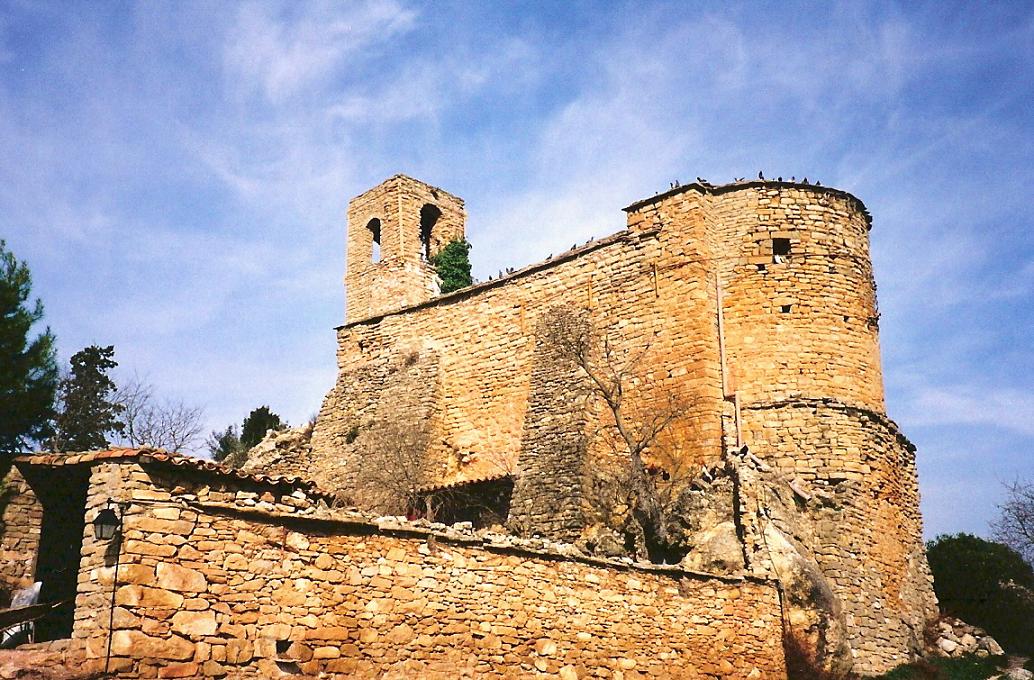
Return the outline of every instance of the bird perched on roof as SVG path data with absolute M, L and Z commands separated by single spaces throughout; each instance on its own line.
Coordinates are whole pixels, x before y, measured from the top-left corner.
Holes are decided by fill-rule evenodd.
M 758 176 L 758 177 L 760 180 L 764 180 L 765 179 L 763 173 L 763 171 L 759 171 Z

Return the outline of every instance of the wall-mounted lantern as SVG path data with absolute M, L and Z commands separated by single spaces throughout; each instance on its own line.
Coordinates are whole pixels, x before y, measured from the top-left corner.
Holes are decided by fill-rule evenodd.
M 130 504 L 123 502 L 114 503 L 121 511 L 117 513 L 113 507 L 113 501 L 109 499 L 104 507 L 97 514 L 92 522 L 95 538 L 100 541 L 110 541 L 118 535 L 119 539 L 124 515 Z M 105 664 L 104 677 L 109 677 L 110 662 L 113 633 L 113 620 L 118 582 L 119 561 L 121 549 L 121 539 L 111 545 L 114 550 L 114 571 L 112 581 L 111 603 L 109 614 L 108 637 Z
M 111 506 L 109 501 L 107 506 L 100 510 L 92 522 L 94 531 L 95 538 L 104 541 L 109 541 L 115 536 L 121 525 L 122 521 Z

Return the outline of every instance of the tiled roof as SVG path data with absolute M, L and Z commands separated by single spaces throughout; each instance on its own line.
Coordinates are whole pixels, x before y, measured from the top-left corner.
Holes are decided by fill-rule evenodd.
M 498 481 L 506 479 L 512 479 L 513 475 L 509 473 L 498 473 L 477 478 L 465 479 L 443 484 L 431 485 L 423 486 L 416 489 L 417 493 L 424 493 L 440 491 L 459 488 L 464 486 L 487 482 Z
M 140 448 L 116 448 L 107 450 L 62 454 L 48 454 L 44 453 L 21 455 L 14 458 L 14 463 L 34 466 L 53 467 L 96 464 L 102 462 L 132 459 L 140 462 L 171 466 L 196 472 L 248 481 L 266 486 L 287 487 L 302 490 L 314 497 L 332 498 L 332 494 L 319 489 L 315 482 L 296 476 L 292 477 L 254 474 L 206 460 L 187 456 L 162 449 Z

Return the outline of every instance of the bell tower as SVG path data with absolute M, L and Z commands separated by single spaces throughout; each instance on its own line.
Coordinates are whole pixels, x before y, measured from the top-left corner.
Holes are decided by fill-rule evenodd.
M 440 189 L 402 174 L 397 174 L 351 200 L 348 209 L 346 288 L 346 323 L 381 315 L 431 299 L 439 293 L 438 275 L 430 261 L 448 242 L 464 238 L 466 212 L 463 200 Z

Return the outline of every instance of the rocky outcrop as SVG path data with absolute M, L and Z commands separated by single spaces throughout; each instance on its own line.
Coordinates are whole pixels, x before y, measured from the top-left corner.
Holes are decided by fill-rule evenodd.
M 247 471 L 259 471 L 266 472 L 284 467 L 288 461 L 292 462 L 307 459 L 311 453 L 311 439 L 313 427 L 310 423 L 300 427 L 281 430 L 269 430 L 261 441 L 246 453 L 246 459 L 241 467 Z
M 982 629 L 968 624 L 959 619 L 952 617 L 942 617 L 932 629 L 931 641 L 928 646 L 927 650 L 930 655 L 949 657 L 958 657 L 972 654 L 979 657 L 998 656 L 1006 653 L 996 640 Z
M 743 538 L 747 568 L 752 573 L 777 579 L 782 586 L 786 621 L 786 635 L 793 638 L 812 664 L 835 676 L 844 677 L 852 670 L 853 658 L 843 606 L 809 546 L 814 545 L 815 530 L 805 509 L 812 496 L 796 481 L 787 479 L 758 459 L 744 446 L 740 451 L 727 455 L 727 467 L 735 481 L 737 516 Z

